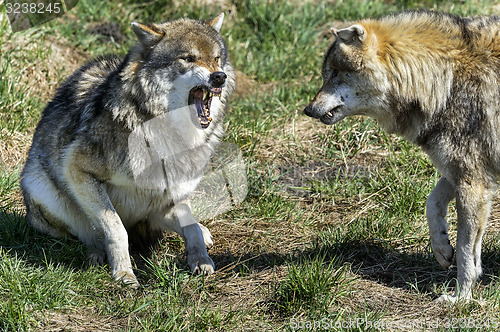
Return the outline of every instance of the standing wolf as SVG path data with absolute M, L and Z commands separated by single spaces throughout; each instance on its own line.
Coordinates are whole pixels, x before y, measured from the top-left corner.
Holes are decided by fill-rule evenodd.
M 219 32 L 223 19 L 223 13 L 213 20 L 205 22 L 186 19 L 151 25 L 132 23 L 132 28 L 139 41 L 124 58 L 110 57 L 97 59 L 83 66 L 65 81 L 44 111 L 35 133 L 21 182 L 29 222 L 38 230 L 57 237 L 73 235 L 90 247 L 92 261 L 101 263 L 107 257 L 114 277 L 135 287 L 139 285 L 133 272 L 128 249 L 128 237 L 138 237 L 143 240 L 154 240 L 165 230 L 174 231 L 181 235 L 185 241 L 188 263 L 193 273 L 211 274 L 215 267 L 205 248 L 212 244 L 210 232 L 193 219 L 188 198 L 197 185 L 223 133 L 223 116 L 227 100 L 234 87 L 234 70 L 228 60 L 227 48 Z
M 471 298 L 471 286 L 481 274 L 481 244 L 500 172 L 500 17 L 461 18 L 452 15 L 427 11 L 402 12 L 376 20 L 365 20 L 341 30 L 332 29 L 336 39 L 326 54 L 323 66 L 323 86 L 305 110 L 306 114 L 331 125 L 350 115 L 365 115 L 374 118 L 389 132 L 398 134 L 420 146 L 430 157 L 442 177 L 428 199 L 426 209 L 433 251 L 442 268 L 450 268 L 454 256 L 454 250 L 449 241 L 446 217 L 449 201 L 456 199 L 458 216 L 456 254 L 458 274 L 455 296 L 442 295 L 440 301 L 452 301 Z

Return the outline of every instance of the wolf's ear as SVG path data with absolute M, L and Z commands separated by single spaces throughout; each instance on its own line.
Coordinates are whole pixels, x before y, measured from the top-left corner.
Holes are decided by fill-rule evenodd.
M 353 41 L 357 39 L 359 41 L 363 43 L 366 39 L 367 35 L 367 33 L 365 29 L 362 25 L 358 24 L 355 24 L 348 28 L 341 29 L 336 31 L 336 35 L 343 41 L 345 42 L 349 42 Z
M 207 23 L 219 33 L 223 22 L 224 17 L 224 13 L 222 13 L 218 15 L 218 16 L 211 20 L 208 20 Z
M 132 29 L 136 35 L 140 43 L 145 46 L 151 46 L 157 43 L 163 37 L 164 33 L 159 30 L 153 25 L 148 25 L 136 22 L 132 22 L 131 25 Z

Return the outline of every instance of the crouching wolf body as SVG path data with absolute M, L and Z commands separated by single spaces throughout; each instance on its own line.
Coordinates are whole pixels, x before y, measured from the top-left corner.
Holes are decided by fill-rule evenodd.
M 456 254 L 458 278 L 455 296 L 443 295 L 440 300 L 454 300 L 471 298 L 471 288 L 481 273 L 481 242 L 487 223 L 500 172 L 500 17 L 462 18 L 447 14 L 423 11 L 401 13 L 375 20 L 367 19 L 342 30 L 331 29 L 336 39 L 326 54 L 323 66 L 323 86 L 305 110 L 305 114 L 319 119 L 326 124 L 334 124 L 349 115 L 365 115 L 374 118 L 389 132 L 398 134 L 420 146 L 430 157 L 442 176 L 428 199 L 426 211 L 434 255 L 442 267 L 449 268 L 454 257 L 454 250 L 449 241 L 446 217 L 448 204 L 456 198 L 458 216 Z
M 114 277 L 134 286 L 139 285 L 133 272 L 128 248 L 135 235 L 141 240 L 155 240 L 165 230 L 178 232 L 185 241 L 188 264 L 194 273 L 208 274 L 214 272 L 214 265 L 205 248 L 213 243 L 208 229 L 196 222 L 192 216 L 188 198 L 197 185 L 223 133 L 223 117 L 227 100 L 234 87 L 234 71 L 228 60 L 227 48 L 219 32 L 223 18 L 223 13 L 213 20 L 205 22 L 186 19 L 151 25 L 131 23 L 139 42 L 124 58 L 110 57 L 97 59 L 83 66 L 65 81 L 44 111 L 33 138 L 33 142 L 22 176 L 21 184 L 30 224 L 40 231 L 59 237 L 73 235 L 90 247 L 92 261 L 101 262 L 107 257 Z

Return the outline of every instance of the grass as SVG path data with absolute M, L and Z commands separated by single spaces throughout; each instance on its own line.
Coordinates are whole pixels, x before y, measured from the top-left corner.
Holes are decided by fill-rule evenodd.
M 328 313 L 328 309 L 341 298 L 345 298 L 352 293 L 350 291 L 350 286 L 355 280 L 348 275 L 349 269 L 349 265 L 342 265 L 335 259 L 328 259 L 329 263 L 325 262 L 325 255 L 321 256 L 317 256 L 312 259 L 304 259 L 288 263 L 287 268 L 287 277 L 283 280 L 279 281 L 275 286 L 271 297 L 274 304 L 278 310 L 285 316 L 301 311 L 305 311 L 309 317 L 320 317 Z
M 424 210 L 426 199 L 439 177 L 428 158 L 416 147 L 381 130 L 374 121 L 364 118 L 349 118 L 330 128 L 306 117 L 300 112 L 321 85 L 320 64 L 329 43 L 328 27 L 368 16 L 375 17 L 405 9 L 430 8 L 466 15 L 498 13 L 500 9 L 494 2 L 481 0 L 447 1 L 430 0 L 380 1 L 262 1 L 240 0 L 215 2 L 179 1 L 103 1 L 80 0 L 69 14 L 24 32 L 11 33 L 3 10 L 0 22 L 0 289 L 0 330 L 150 331 L 313 330 L 375 330 L 374 323 L 393 324 L 395 330 L 404 329 L 402 324 L 439 322 L 442 331 L 451 330 L 452 323 L 467 331 L 467 323 L 483 323 L 485 330 L 493 330 L 500 318 L 500 241 L 498 237 L 500 206 L 496 200 L 483 246 L 484 276 L 474 290 L 475 301 L 446 308 L 431 302 L 455 282 L 456 270 L 442 271 L 431 253 Z M 132 252 L 134 268 L 143 288 L 134 291 L 111 280 L 108 266 L 91 267 L 85 259 L 86 248 L 74 239 L 56 239 L 37 233 L 27 225 L 18 180 L 36 123 L 58 84 L 87 59 L 106 53 L 124 54 L 134 41 L 130 21 L 151 22 L 181 17 L 210 18 L 222 11 L 228 13 L 222 28 L 233 64 L 239 72 L 240 89 L 231 100 L 225 140 L 239 146 L 246 163 L 248 194 L 245 200 L 232 210 L 204 222 L 211 230 L 216 245 L 209 251 L 218 272 L 209 278 L 190 276 L 180 238 L 169 235 L 150 252 Z M 117 21 L 124 42 L 93 33 L 92 26 Z M 450 207 L 450 233 L 456 233 L 454 205 Z

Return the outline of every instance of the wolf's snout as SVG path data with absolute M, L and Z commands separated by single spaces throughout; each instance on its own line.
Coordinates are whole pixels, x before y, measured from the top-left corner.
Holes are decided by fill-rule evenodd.
M 343 119 L 346 115 L 346 108 L 343 104 L 337 105 L 325 105 L 321 101 L 317 102 L 317 95 L 311 102 L 310 104 L 305 107 L 304 112 L 307 116 L 315 118 L 320 119 L 320 121 L 326 124 L 331 125 Z
M 316 103 L 318 96 L 317 94 L 306 107 L 305 106 L 304 112 L 307 116 L 315 118 L 319 117 L 318 116 L 318 111 L 316 105 Z
M 213 86 L 218 87 L 222 86 L 225 83 L 227 76 L 224 72 L 217 71 L 210 74 L 210 79 L 213 85 Z
M 313 109 L 311 105 L 312 104 L 310 104 L 306 106 L 304 110 L 305 115 L 309 116 L 310 117 L 314 116 L 313 115 Z

